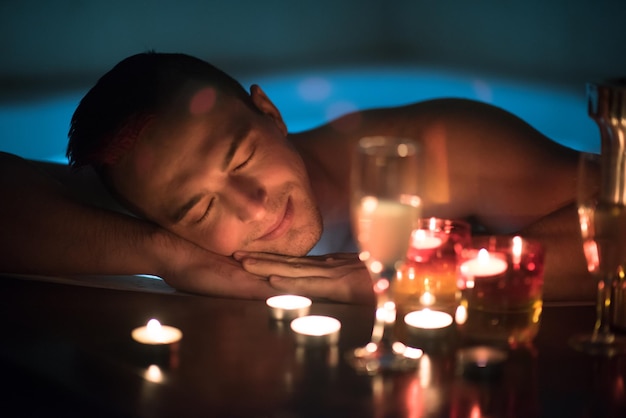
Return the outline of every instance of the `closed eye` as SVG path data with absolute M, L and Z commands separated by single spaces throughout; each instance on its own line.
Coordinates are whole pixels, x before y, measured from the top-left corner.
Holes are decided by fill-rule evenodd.
M 196 221 L 196 223 L 200 223 L 202 222 L 209 216 L 211 207 L 212 207 L 214 202 L 214 198 L 211 198 L 211 199 L 205 211 L 201 217 Z
M 233 169 L 233 172 L 235 172 L 239 171 L 247 166 L 253 158 L 255 154 L 256 150 L 256 145 L 252 150 L 250 154 L 245 161 L 237 166 Z

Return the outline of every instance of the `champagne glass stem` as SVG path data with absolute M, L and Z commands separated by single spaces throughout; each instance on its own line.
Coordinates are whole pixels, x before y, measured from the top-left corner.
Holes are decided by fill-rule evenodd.
M 394 334 L 396 309 L 391 286 L 396 273 L 395 269 L 386 269 L 378 274 L 371 272 L 377 301 L 376 313 L 370 341 L 366 346 L 358 348 L 347 354 L 348 361 L 359 371 L 371 374 L 375 374 L 381 371 L 405 371 L 414 370 L 421 355 L 421 350 L 409 348 L 397 341 Z
M 570 340 L 570 344 L 576 349 L 594 355 L 612 356 L 626 354 L 626 338 L 614 333 L 611 328 L 611 309 L 614 284 L 616 278 L 609 274 L 598 280 L 598 287 L 596 309 L 596 320 L 593 332 L 589 334 L 581 334 L 573 336 Z
M 609 343 L 614 340 L 614 336 L 610 328 L 610 312 L 611 298 L 612 278 L 609 276 L 604 276 L 604 278 L 598 281 L 598 287 L 596 309 L 596 320 L 593 338 L 596 342 Z
M 376 296 L 377 306 L 374 325 L 372 331 L 371 342 L 377 345 L 379 350 L 391 351 L 394 340 L 393 335 L 393 327 L 395 322 L 396 312 L 396 308 L 392 296 L 391 287 L 393 283 L 391 279 L 396 273 L 394 269 L 386 269 L 379 275 L 375 275 L 374 286 L 374 291 Z

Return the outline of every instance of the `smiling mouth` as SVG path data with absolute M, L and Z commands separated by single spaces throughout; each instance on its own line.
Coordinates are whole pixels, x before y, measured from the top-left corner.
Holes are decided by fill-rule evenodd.
M 273 240 L 280 237 L 288 230 L 292 223 L 294 215 L 294 211 L 293 204 L 290 197 L 288 198 L 284 213 L 282 215 L 273 226 L 271 226 L 265 234 L 257 239 L 259 240 L 266 241 Z

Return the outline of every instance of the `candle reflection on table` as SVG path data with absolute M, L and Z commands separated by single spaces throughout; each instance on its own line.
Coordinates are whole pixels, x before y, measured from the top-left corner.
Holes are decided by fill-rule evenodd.
M 155 383 L 163 383 L 164 379 L 164 377 L 163 373 L 161 369 L 158 365 L 154 364 L 150 364 L 147 368 L 144 373 L 144 379 L 150 382 Z

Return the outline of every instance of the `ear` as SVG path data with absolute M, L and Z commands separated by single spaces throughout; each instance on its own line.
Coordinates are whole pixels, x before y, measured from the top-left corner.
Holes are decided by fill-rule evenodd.
M 255 84 L 250 87 L 250 95 L 253 102 L 258 109 L 264 114 L 272 118 L 281 132 L 286 136 L 288 132 L 287 128 L 278 109 L 267 96 L 265 93 L 258 85 Z

